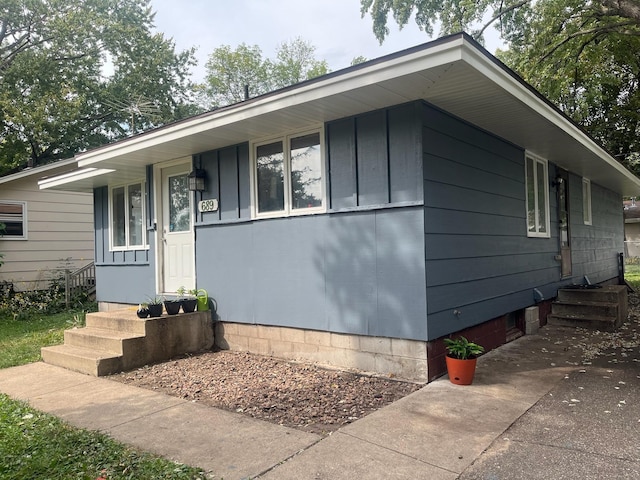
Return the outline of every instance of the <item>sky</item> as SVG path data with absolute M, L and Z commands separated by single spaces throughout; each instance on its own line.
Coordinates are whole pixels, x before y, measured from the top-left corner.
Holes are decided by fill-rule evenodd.
M 332 72 L 350 65 L 352 59 L 358 56 L 372 59 L 430 41 L 426 33 L 420 30 L 412 19 L 401 31 L 392 19 L 389 23 L 390 34 L 381 46 L 372 31 L 372 21 L 369 15 L 360 18 L 360 0 L 151 0 L 151 7 L 156 12 L 155 21 L 156 29 L 175 41 L 177 50 L 184 50 L 193 46 L 199 47 L 196 55 L 199 64 L 192 72 L 193 81 L 202 81 L 205 74 L 204 65 L 209 54 L 216 48 L 223 45 L 230 45 L 233 49 L 243 42 L 249 45 L 259 45 L 265 58 L 274 58 L 278 45 L 299 37 L 316 47 L 316 59 L 327 61 Z M 502 45 L 494 32 L 486 38 L 486 48 L 492 53 Z

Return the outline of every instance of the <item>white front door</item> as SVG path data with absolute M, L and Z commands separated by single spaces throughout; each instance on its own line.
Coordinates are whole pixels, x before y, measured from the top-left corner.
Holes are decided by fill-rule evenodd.
M 162 191 L 162 269 L 163 293 L 175 292 L 180 286 L 184 286 L 187 290 L 195 288 L 194 261 L 194 248 L 192 195 L 188 188 L 188 176 L 191 164 L 186 164 L 163 168 L 161 173 Z

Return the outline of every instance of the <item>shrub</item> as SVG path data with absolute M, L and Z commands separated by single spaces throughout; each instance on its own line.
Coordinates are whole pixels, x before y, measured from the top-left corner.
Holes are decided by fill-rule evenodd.
M 50 314 L 60 312 L 66 310 L 64 287 L 58 283 L 52 283 L 49 288 L 43 290 L 39 290 L 16 292 L 11 289 L 6 289 L 0 292 L 0 315 L 10 315 L 16 318 L 26 318 L 34 314 Z M 91 303 L 85 294 L 79 295 L 72 299 L 72 307 L 76 309 L 92 309 Z

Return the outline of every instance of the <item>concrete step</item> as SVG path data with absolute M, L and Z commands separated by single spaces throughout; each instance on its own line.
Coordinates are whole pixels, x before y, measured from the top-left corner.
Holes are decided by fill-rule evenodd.
M 87 348 L 93 350 L 110 352 L 115 354 L 122 355 L 127 351 L 127 344 L 134 343 L 137 339 L 139 342 L 144 340 L 144 335 L 127 332 L 118 332 L 113 330 L 90 327 L 70 329 L 64 332 L 64 343 L 69 345 Z
M 582 315 L 564 315 L 550 314 L 547 318 L 547 323 L 553 325 L 576 327 L 580 327 L 589 329 L 610 332 L 617 330 L 616 317 L 607 317 L 591 315 L 590 316 Z
M 579 303 L 588 301 L 612 303 L 618 303 L 620 296 L 620 286 L 605 286 L 601 288 L 566 288 L 558 290 L 557 300 L 563 302 L 577 302 Z
M 164 315 L 158 318 L 140 319 L 136 316 L 136 307 L 119 311 L 87 314 L 85 327 L 65 331 L 65 345 L 42 348 L 42 359 L 48 363 L 97 376 L 107 375 L 151 363 L 167 360 L 182 354 L 211 348 L 214 343 L 214 336 L 211 312 L 197 312 L 172 316 Z
M 41 353 L 43 360 L 47 363 L 94 376 L 102 376 L 107 375 L 121 371 L 121 362 L 122 356 L 117 354 L 64 344 L 42 348 Z
M 593 301 L 570 302 L 566 301 L 557 301 L 552 303 L 552 314 L 561 315 L 559 316 L 567 315 L 572 316 L 574 315 L 583 316 L 610 317 L 617 318 L 618 314 L 618 304 L 616 303 Z
M 121 310 L 110 312 L 97 312 L 86 314 L 86 326 L 99 329 L 133 333 L 144 335 L 146 333 L 145 320 L 138 318 L 134 309 L 132 310 Z

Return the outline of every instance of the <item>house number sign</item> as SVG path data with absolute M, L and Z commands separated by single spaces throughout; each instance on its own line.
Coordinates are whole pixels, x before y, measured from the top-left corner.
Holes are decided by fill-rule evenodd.
M 217 211 L 218 209 L 218 200 L 216 199 L 209 199 L 207 200 L 203 200 L 199 202 L 198 203 L 198 209 L 200 213 L 213 212 Z

